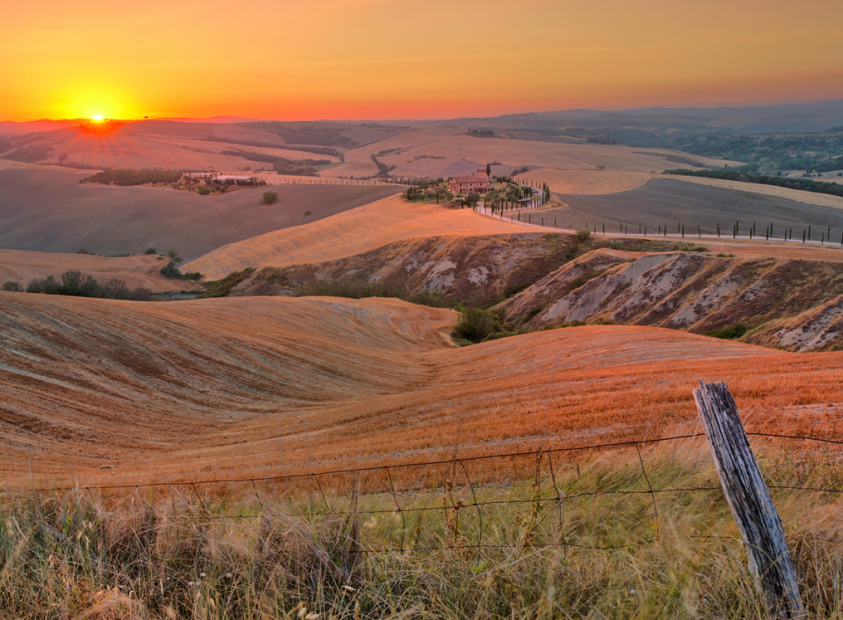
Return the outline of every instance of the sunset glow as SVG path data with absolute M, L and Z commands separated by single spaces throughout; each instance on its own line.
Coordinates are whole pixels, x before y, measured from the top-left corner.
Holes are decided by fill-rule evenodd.
M 241 19 L 242 6 L 229 1 L 167 3 L 157 0 L 142 5 L 84 0 L 80 6 L 46 0 L 45 4 L 19 3 L 6 6 L 0 32 L 0 119 L 14 120 L 41 118 L 120 118 L 232 115 L 277 119 L 454 117 L 584 107 L 610 109 L 653 106 L 741 105 L 842 98 L 843 86 L 843 2 L 822 0 L 736 4 L 723 0 L 678 4 L 664 0 L 635 3 L 607 0 L 598 11 L 590 3 L 527 0 L 516 7 L 500 0 L 466 1 L 319 0 L 311 3 L 258 0 Z M 214 28 L 195 27 L 197 18 Z
M 92 118 L 93 121 L 98 123 L 103 121 L 103 116 L 101 115 L 93 115 Z

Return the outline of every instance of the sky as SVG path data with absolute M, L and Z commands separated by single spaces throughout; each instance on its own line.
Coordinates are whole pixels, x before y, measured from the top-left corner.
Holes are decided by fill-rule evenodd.
M 147 0 L 143 3 L 90 0 L 5 3 L 0 28 L 0 120 L 18 121 L 102 116 L 123 119 L 176 116 L 201 117 L 229 115 L 278 120 L 444 118 L 580 108 L 619 109 L 655 106 L 758 105 L 843 98 L 843 3 L 839 0 L 681 0 L 604 0 L 600 3 L 562 0 L 306 0 L 254 0 L 246 4 L 223 0 Z

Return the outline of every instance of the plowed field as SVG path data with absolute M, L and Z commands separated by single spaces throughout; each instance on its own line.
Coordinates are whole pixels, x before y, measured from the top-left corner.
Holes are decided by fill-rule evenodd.
M 656 328 L 596 326 L 541 332 L 458 349 L 444 339 L 457 314 L 386 299 L 353 301 L 330 298 L 244 298 L 165 303 L 136 303 L 0 293 L 0 464 L 4 481 L 24 478 L 113 482 L 269 475 L 310 468 L 325 469 L 362 464 L 423 460 L 435 456 L 463 455 L 656 436 L 694 428 L 695 411 L 690 394 L 698 379 L 727 381 L 751 428 L 840 436 L 843 387 L 840 378 L 841 354 L 792 354 Z

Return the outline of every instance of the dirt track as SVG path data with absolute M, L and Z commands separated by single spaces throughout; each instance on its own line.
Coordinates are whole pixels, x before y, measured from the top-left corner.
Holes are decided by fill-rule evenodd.
M 36 481 L 67 479 L 107 482 L 272 475 L 306 467 L 329 468 L 463 454 L 656 436 L 692 425 L 696 415 L 690 395 L 698 379 L 727 380 L 751 427 L 841 436 L 843 389 L 839 376 L 842 354 L 791 354 L 655 328 L 604 326 L 546 331 L 456 350 L 441 335 L 454 323 L 456 313 L 381 299 L 353 301 L 330 298 L 246 298 L 148 304 L 0 293 L 0 468 L 6 481 L 33 473 Z

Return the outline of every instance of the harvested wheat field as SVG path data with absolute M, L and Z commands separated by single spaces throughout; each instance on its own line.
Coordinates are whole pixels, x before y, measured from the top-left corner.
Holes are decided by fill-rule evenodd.
M 105 257 L 83 254 L 70 254 L 8 250 L 0 249 L 0 283 L 16 281 L 25 286 L 33 278 L 43 278 L 52 275 L 58 279 L 63 272 L 73 270 L 89 275 L 101 283 L 113 278 L 123 280 L 129 288 L 145 288 L 154 293 L 173 291 L 185 291 L 202 290 L 202 287 L 182 280 L 167 279 L 160 274 L 160 270 L 168 262 L 155 255 L 139 255 L 124 257 Z
M 208 280 L 219 279 L 230 273 L 248 267 L 281 266 L 329 261 L 369 251 L 397 241 L 434 236 L 469 236 L 524 232 L 524 226 L 479 216 L 469 209 L 454 210 L 433 204 L 409 204 L 397 195 L 313 223 L 285 230 L 279 230 L 219 248 L 183 266 L 183 270 L 203 272 Z
M 649 173 L 608 170 L 604 171 L 588 170 L 566 170 L 545 168 L 530 171 L 520 176 L 517 180 L 537 184 L 547 183 L 552 192 L 567 194 L 608 194 L 632 190 L 641 187 L 651 180 L 655 176 Z
M 149 187 L 117 187 L 78 183 L 92 173 L 0 169 L 0 248 L 53 252 L 75 252 L 82 248 L 94 253 L 112 255 L 143 252 L 151 246 L 163 252 L 174 247 L 185 260 L 198 257 L 223 245 L 287 227 L 296 226 L 351 209 L 399 192 L 398 186 L 284 185 L 273 189 L 278 195 L 278 202 L 268 207 L 262 204 L 263 188 L 249 188 L 215 196 L 200 196 L 196 193 Z
M 839 209 L 843 209 L 843 198 L 833 195 L 762 184 L 682 175 L 673 175 L 659 174 L 654 177 L 713 187 L 728 189 L 756 194 L 764 196 L 769 196 L 807 204 Z M 834 180 L 823 178 L 823 183 Z M 581 193 L 579 192 L 567 192 L 571 193 Z
M 400 166 L 422 156 L 432 156 L 453 159 L 464 159 L 481 164 L 494 161 L 516 166 L 533 166 L 549 168 L 579 170 L 603 165 L 610 170 L 623 170 L 637 172 L 658 172 L 677 166 L 678 160 L 687 167 L 730 164 L 735 162 L 710 159 L 662 149 L 636 148 L 616 145 L 552 143 L 500 138 L 478 138 L 463 134 L 440 139 L 396 153 L 388 154 L 378 158 L 385 164 Z
M 698 379 L 727 381 L 751 428 L 840 437 L 843 388 L 838 376 L 843 354 L 793 354 L 656 328 L 596 326 L 547 331 L 461 348 L 452 347 L 447 337 L 457 313 L 388 299 L 346 300 L 334 298 L 244 298 L 162 303 L 122 302 L 0 293 L 0 412 L 3 478 L 8 482 L 32 475 L 36 482 L 76 480 L 105 483 L 228 477 L 412 461 L 430 458 L 642 438 L 689 430 L 697 418 L 690 394 Z

